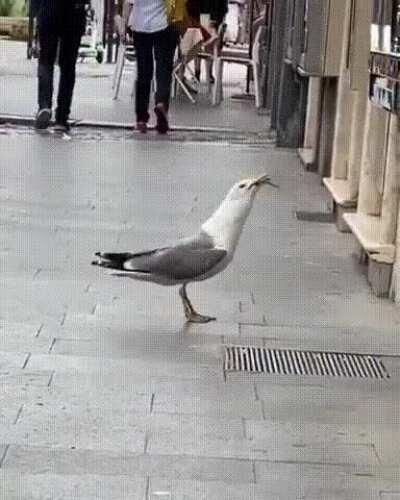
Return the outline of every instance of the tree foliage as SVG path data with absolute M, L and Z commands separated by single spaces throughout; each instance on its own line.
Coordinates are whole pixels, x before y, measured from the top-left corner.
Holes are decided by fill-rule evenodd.
M 0 0 L 0 16 L 10 16 L 14 15 L 17 16 L 23 16 L 27 15 L 27 11 L 26 2 L 19 0 Z

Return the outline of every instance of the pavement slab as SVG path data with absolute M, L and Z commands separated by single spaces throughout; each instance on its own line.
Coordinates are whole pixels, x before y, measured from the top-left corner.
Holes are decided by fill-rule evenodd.
M 220 480 L 231 484 L 250 483 L 254 481 L 254 465 L 251 461 L 231 459 L 198 457 L 171 455 L 127 454 L 121 455 L 116 453 L 93 450 L 83 450 L 59 449 L 44 447 L 24 447 L 10 445 L 1 469 L 6 473 L 41 474 L 50 473 L 72 475 L 97 475 L 113 477 L 118 475 L 143 477 L 152 476 L 175 479 L 196 479 L 203 482 L 210 482 Z
M 70 141 L 21 129 L 15 134 L 0 134 L 0 222 L 4 228 L 0 257 L 7 265 L 0 266 L 0 381 L 3 389 L 0 398 L 0 492 L 7 500 L 68 498 L 113 500 L 167 498 L 173 499 L 334 500 L 375 499 L 399 492 L 398 456 L 399 348 L 400 309 L 388 300 L 374 298 L 354 254 L 357 250 L 351 235 L 338 233 L 333 225 L 298 221 L 293 214 L 297 210 L 328 212 L 328 198 L 315 174 L 302 170 L 294 152 L 244 144 L 160 140 L 87 133 L 72 133 Z M 90 265 L 95 250 L 140 250 L 157 246 L 194 232 L 219 203 L 231 185 L 240 178 L 267 172 L 281 186 L 278 192 L 265 188 L 257 199 L 233 261 L 227 271 L 211 280 L 188 287 L 191 300 L 201 312 L 217 315 L 217 321 L 206 325 L 186 325 L 177 290 L 112 278 Z M 391 379 L 377 380 L 228 373 L 223 372 L 223 343 L 282 348 L 324 350 L 381 354 Z
M 116 475 L 115 477 L 95 475 L 69 475 L 49 473 L 41 474 L 24 474 L 8 473 L 0 473 L 0 497 L 9 500 L 55 500 L 84 498 L 90 500 L 118 500 L 124 498 L 135 500 L 144 500 L 147 482 L 146 478 L 120 476 Z

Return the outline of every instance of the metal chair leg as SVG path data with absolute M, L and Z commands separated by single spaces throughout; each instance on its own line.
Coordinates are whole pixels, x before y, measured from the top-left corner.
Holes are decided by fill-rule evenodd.
M 210 95 L 211 95 L 212 90 L 211 77 L 210 79 L 213 61 L 208 59 L 206 59 L 205 62 L 206 74 L 206 78 L 207 94 Z
M 255 104 L 256 108 L 260 108 L 261 106 L 261 102 L 260 81 L 260 69 L 259 64 L 258 64 L 254 62 L 252 63 L 253 73 L 254 84 L 255 98 Z
M 222 87 L 223 87 L 222 81 L 223 75 L 223 61 L 221 58 L 217 58 L 215 62 L 215 81 L 213 95 L 213 101 L 212 103 L 214 106 L 219 104 L 222 100 L 223 96 L 223 91 Z
M 175 74 L 175 78 L 181 89 L 182 87 L 182 89 L 188 98 L 192 103 L 193 104 L 195 104 L 196 101 L 195 100 L 188 89 L 186 87 L 184 83 L 177 74 L 176 72 Z
M 115 84 L 113 100 L 114 98 L 114 100 L 118 99 L 122 76 L 125 62 L 125 47 L 121 47 L 120 49 L 121 57 L 120 61 L 117 62 L 118 68 L 117 79 Z

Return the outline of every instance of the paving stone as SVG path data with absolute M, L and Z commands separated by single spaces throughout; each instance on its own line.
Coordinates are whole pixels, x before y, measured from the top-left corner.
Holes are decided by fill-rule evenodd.
M 315 175 L 301 171 L 294 152 L 203 144 L 200 156 L 197 144 L 179 144 L 168 141 L 118 141 L 86 142 L 76 136 L 69 142 L 29 133 L 14 138 L 1 136 L 2 168 L 0 198 L 4 238 L 0 251 L 8 266 L 0 271 L 0 317 L 8 323 L 42 326 L 38 342 L 31 341 L 29 329 L 16 330 L 12 340 L 0 337 L 2 395 L 0 404 L 5 407 L 0 427 L 0 442 L 11 444 L 1 469 L 4 473 L 22 475 L 38 494 L 47 495 L 51 482 L 60 498 L 70 495 L 71 485 L 77 484 L 77 498 L 118 497 L 125 484 L 130 497 L 135 498 L 134 477 L 138 477 L 140 498 L 144 478 L 151 477 L 150 489 L 170 488 L 181 498 L 287 500 L 303 496 L 305 500 L 375 500 L 381 491 L 398 492 L 397 441 L 399 372 L 395 362 L 387 361 L 392 377 L 389 381 L 329 380 L 316 377 L 281 377 L 222 374 L 221 342 L 258 342 L 294 348 L 379 349 L 384 353 L 397 352 L 400 315 L 393 303 L 373 298 L 364 277 L 352 261 L 352 236 L 338 234 L 332 226 L 301 223 L 293 218 L 293 210 L 321 209 L 327 200 Z M 222 275 L 189 288 L 189 295 L 200 312 L 217 314 L 218 321 L 208 325 L 185 325 L 177 289 L 112 278 L 89 264 L 95 250 L 141 250 L 191 232 L 211 213 L 231 184 L 242 176 L 264 173 L 267 158 L 268 170 L 282 187 L 278 192 L 266 189 L 258 197 L 231 265 Z M 50 354 L 35 352 L 34 345 L 40 349 L 55 338 Z
M 245 433 L 246 437 L 254 442 L 264 441 L 267 439 L 275 440 L 275 436 L 284 436 L 285 440 L 292 440 L 293 444 L 297 443 L 318 442 L 327 444 L 331 443 L 344 444 L 350 444 L 355 443 L 368 445 L 373 444 L 376 438 L 384 429 L 378 428 L 368 425 L 346 424 L 334 424 L 327 422 L 323 423 L 296 421 L 298 422 L 286 422 L 256 421 L 246 420 L 245 425 L 246 432 Z M 392 433 L 396 431 L 392 426 Z
M 351 352 L 369 354 L 400 355 L 400 349 L 396 351 L 396 331 L 391 327 L 385 327 L 349 326 L 337 327 L 311 326 L 295 326 L 245 325 L 241 324 L 240 329 L 240 335 L 249 339 L 249 345 L 253 345 L 252 339 L 263 338 L 267 348 L 298 349 L 300 344 L 302 350 L 323 350 L 343 352 Z M 376 338 L 378 334 L 382 340 L 377 345 Z
M 260 347 L 264 347 L 265 343 L 264 344 L 264 339 L 261 337 L 251 337 L 245 336 L 240 334 L 239 336 L 233 336 L 229 337 L 225 335 L 223 344 L 228 345 L 249 346 Z
M 142 427 L 137 425 L 135 417 L 131 410 L 122 411 L 117 408 L 110 410 L 98 406 L 82 405 L 72 406 L 66 400 L 64 404 L 60 403 L 47 406 L 45 401 L 23 406 L 22 412 L 15 426 L 5 426 L 0 430 L 1 436 L 0 441 L 23 446 L 39 446 L 55 448 L 62 448 L 116 451 L 121 453 L 128 452 L 143 453 L 145 446 L 145 432 Z
M 270 496 L 264 487 L 255 484 L 241 485 L 228 484 L 221 481 L 212 481 L 214 482 L 164 480 L 155 478 L 151 478 L 149 488 L 149 500 L 185 500 L 189 499 L 204 500 L 277 500 L 277 496 Z
M 63 499 L 74 500 L 145 500 L 147 478 L 120 476 L 115 477 L 83 474 L 72 475 L 56 474 L 19 474 L 7 472 L 8 473 L 0 473 L 0 497 L 9 500 L 59 500 Z
M 225 385 L 223 379 L 217 380 L 213 374 L 197 379 L 181 377 L 174 377 L 172 373 L 169 375 L 155 375 L 143 373 L 121 372 L 103 374 L 101 371 L 90 373 L 81 373 L 55 372 L 51 382 L 51 387 L 55 392 L 59 391 L 62 394 L 66 394 L 67 398 L 71 394 L 76 394 L 78 387 L 80 393 L 84 394 L 93 391 L 94 395 L 98 392 L 106 394 L 108 398 L 113 399 L 113 394 L 118 397 L 123 401 L 132 394 L 137 394 L 141 395 L 152 394 L 154 403 L 155 392 L 161 387 L 172 385 L 176 383 L 191 386 L 194 382 L 196 388 L 198 383 L 200 392 L 205 385 L 211 388 Z
M 4 462 L 7 452 L 9 448 L 10 447 L 6 444 L 0 444 L 0 461 L 1 459 L 0 466 L 1 469 L 2 465 Z
M 152 391 L 155 395 L 153 406 L 155 410 L 158 406 L 162 412 L 162 402 L 180 400 L 184 400 L 188 398 L 206 399 L 210 400 L 214 398 L 217 405 L 225 400 L 229 406 L 229 401 L 241 399 L 243 403 L 251 405 L 255 402 L 255 393 L 254 389 L 251 385 L 241 386 L 220 381 L 194 380 L 177 380 L 171 381 L 155 380 Z M 196 413 L 194 410 L 192 413 Z
M 130 377 L 134 378 L 135 376 L 144 377 L 159 376 L 174 377 L 186 379 L 200 379 L 212 376 L 217 380 L 223 380 L 222 370 L 212 364 L 200 363 L 194 365 L 189 361 L 185 363 L 174 363 L 147 357 L 141 357 L 126 359 L 120 359 L 98 358 L 83 356 L 51 355 L 32 354 L 29 360 L 28 367 L 29 370 L 43 369 L 66 373 L 81 373 L 92 374 L 101 372 L 103 376 Z
M 25 404 L 30 402 L 34 398 L 42 395 L 47 390 L 47 386 L 38 386 L 30 383 L 17 385 L 15 382 L 11 384 L 3 384 L 0 396 L 0 433 L 2 432 L 1 425 L 5 428 L 10 425 L 15 423 L 19 417 Z
M 223 481 L 234 484 L 249 483 L 253 482 L 253 467 L 250 461 L 230 459 L 209 458 L 171 455 L 135 455 L 127 453 L 123 455 L 109 452 L 93 450 L 83 450 L 59 449 L 44 447 L 32 447 L 10 446 L 2 468 L 5 472 L 16 471 L 21 474 L 53 474 L 80 475 L 91 474 L 112 476 L 154 476 L 175 479 L 191 479 L 203 481 Z
M 156 388 L 154 402 L 154 412 L 207 415 L 223 418 L 248 418 L 261 419 L 263 418 L 261 401 L 255 401 L 254 394 L 251 387 L 241 396 L 239 391 L 229 390 L 230 394 L 226 391 L 222 390 L 218 391 L 208 391 L 204 397 L 194 386 L 193 391 L 190 395 L 184 390 L 180 392 L 179 387 L 170 387 L 161 391 Z
M 55 411 L 60 408 L 71 411 L 78 412 L 78 411 L 98 413 L 100 411 L 110 412 L 115 411 L 117 416 L 121 413 L 145 415 L 149 414 L 151 405 L 152 396 L 150 392 L 143 391 L 130 384 L 123 386 L 105 386 L 101 384 L 101 380 L 97 385 L 95 383 L 91 384 L 86 380 L 81 383 L 75 380 L 69 385 L 65 384 L 61 386 L 52 383 L 50 387 L 40 388 L 42 387 L 29 388 L 29 390 L 21 393 L 24 397 L 26 404 L 24 410 L 24 414 L 30 411 L 34 413 L 37 406 L 50 412 Z
M 51 344 L 51 340 L 44 338 L 36 338 L 31 331 L 28 337 L 25 332 L 11 332 L 7 330 L 0 330 L 0 343 L 2 351 L 11 352 L 17 352 L 21 350 L 21 347 L 30 352 L 44 353 L 48 352 Z
M 392 446 L 392 442 L 398 442 L 399 438 L 399 430 L 397 425 L 396 428 L 390 427 L 386 430 L 386 426 L 381 426 L 385 428 L 380 432 L 376 432 L 375 437 L 375 449 L 378 457 L 383 466 L 396 466 L 400 468 L 400 452 L 398 448 Z
M 6 334 L 12 337 L 16 335 L 20 338 L 24 338 L 28 339 L 36 336 L 38 332 L 42 325 L 39 320 L 32 324 L 26 323 L 20 323 L 13 321 L 8 321 L 1 319 L 0 322 L 0 335 L 5 336 Z
M 13 401 L 9 401 L 9 398 L 2 395 L 0 397 L 0 424 L 1 426 L 13 423 L 17 418 L 20 411 L 22 407 L 21 403 Z
M 0 377 L 5 377 L 19 369 L 23 367 L 28 355 L 28 352 L 15 352 L 17 353 L 9 352 L 4 352 L 0 351 Z
M 169 357 L 171 361 L 175 359 L 185 362 L 192 360 L 193 363 L 198 363 L 211 358 L 220 358 L 222 350 L 220 337 L 204 336 L 189 337 L 184 334 L 171 333 L 150 334 L 143 331 L 135 331 L 128 334 L 118 332 L 114 334 L 106 333 L 102 335 L 98 333 L 97 339 L 72 339 L 56 338 L 52 346 L 51 352 L 55 354 L 95 357 L 106 357 L 112 359 L 137 358 L 142 351 L 145 357 L 153 353 L 157 357 Z
M 252 456 L 260 460 L 283 461 L 288 461 L 292 462 L 343 465 L 353 464 L 360 465 L 378 465 L 379 462 L 374 449 L 372 445 L 364 444 L 346 444 L 310 442 L 306 443 L 294 443 L 286 439 L 279 437 L 274 442 L 268 441 L 263 441 L 253 442 L 253 446 L 249 449 Z
M 370 500 L 379 498 L 379 491 L 393 487 L 393 482 L 397 474 L 393 475 L 393 471 L 383 469 L 379 466 L 372 466 L 359 465 L 337 466 L 325 464 L 256 462 L 256 482 L 262 484 L 269 493 L 279 494 L 279 498 L 285 498 L 284 493 L 286 493 L 286 498 L 302 498 L 315 500 L 323 498 L 353 500 L 363 498 Z
M 155 415 L 149 424 L 149 439 L 148 450 L 150 454 L 161 455 L 181 455 L 198 456 L 214 458 L 234 458 L 250 460 L 257 456 L 251 450 L 252 442 L 244 438 L 243 422 L 239 419 L 235 420 L 184 415 L 161 415 Z
M 257 395 L 263 403 L 266 420 L 279 420 L 283 422 L 299 422 L 332 423 L 345 425 L 358 424 L 366 424 L 370 425 L 374 422 L 385 423 L 389 425 L 398 421 L 399 413 L 399 408 L 393 404 L 393 395 L 397 390 L 397 382 L 393 386 L 385 381 L 374 382 L 370 383 L 363 380 L 337 382 L 324 376 L 323 386 L 315 385 L 304 385 L 297 383 L 290 385 L 283 383 L 285 390 L 281 391 L 279 386 L 266 383 L 256 383 L 256 389 Z M 315 377 L 315 383 L 321 381 L 321 377 Z M 296 412 L 291 411 L 295 406 Z M 308 377 L 307 381 L 313 377 Z
M 53 376 L 53 371 L 32 370 L 16 369 L 11 371 L 0 373 L 0 381 L 3 387 L 8 387 L 12 391 L 15 386 L 15 389 L 21 388 L 34 387 L 47 387 L 50 383 Z
M 200 424 L 196 421 L 187 421 L 185 416 L 179 416 L 174 422 L 164 423 L 165 419 L 151 430 L 149 444 L 149 453 L 162 454 L 182 454 L 213 457 L 232 457 L 250 460 L 283 461 L 341 464 L 358 464 L 371 465 L 379 464 L 372 444 L 361 444 L 329 442 L 328 443 L 302 439 L 289 439 L 282 433 L 266 435 L 261 439 L 250 439 L 236 436 L 232 437 L 228 431 L 227 421 L 223 421 L 221 432 L 210 433 L 210 425 Z

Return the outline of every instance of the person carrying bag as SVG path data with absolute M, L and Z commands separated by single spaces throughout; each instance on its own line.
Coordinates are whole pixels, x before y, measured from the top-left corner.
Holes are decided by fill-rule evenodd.
M 156 128 L 159 133 L 164 134 L 169 130 L 168 113 L 171 88 L 174 55 L 178 43 L 180 30 L 184 27 L 186 16 L 186 0 L 135 0 L 132 12 L 131 23 L 137 59 L 136 104 L 136 128 L 142 133 L 146 133 L 150 115 L 148 111 L 150 98 L 151 83 L 153 79 L 155 61 L 155 73 L 156 87 L 154 112 L 156 116 Z

